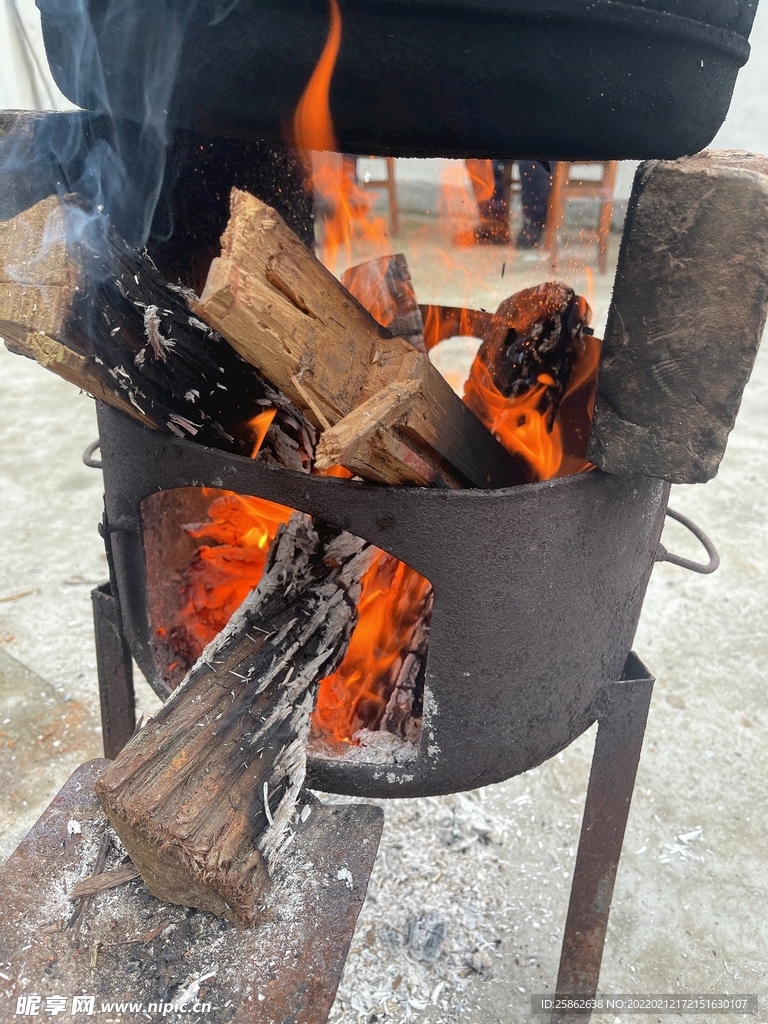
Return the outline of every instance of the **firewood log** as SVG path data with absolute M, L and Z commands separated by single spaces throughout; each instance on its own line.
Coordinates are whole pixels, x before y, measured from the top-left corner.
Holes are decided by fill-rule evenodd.
M 276 410 L 261 449 L 264 457 L 291 468 L 309 470 L 315 431 L 300 411 L 265 380 L 189 309 L 187 291 L 166 284 L 146 254 L 129 248 L 98 213 L 83 209 L 75 199 L 65 202 L 51 196 L 11 220 L 0 223 L 0 333 L 11 351 L 29 356 L 100 400 L 119 408 L 147 426 L 240 454 L 252 455 L 265 421 L 253 421 L 270 409 Z
M 346 533 L 321 537 L 307 516 L 295 514 L 275 539 L 262 580 L 152 721 L 139 731 L 97 781 L 95 788 L 110 820 L 151 892 L 159 899 L 220 913 L 243 928 L 259 921 L 261 899 L 280 853 L 292 839 L 290 825 L 305 775 L 307 740 L 317 681 L 337 669 L 356 621 L 361 579 L 375 549 Z
M 413 418 L 409 425 L 415 455 L 428 457 L 446 468 L 446 476 L 465 486 L 501 487 L 528 480 L 525 461 L 508 453 L 467 408 L 427 358 L 404 339 L 390 336 L 295 236 L 272 208 L 236 188 L 232 193 L 230 222 L 222 238 L 222 256 L 213 262 L 203 294 L 193 306 L 198 315 L 302 409 L 318 428 L 328 429 L 392 383 L 419 382 L 421 419 Z M 411 481 L 412 467 L 403 466 L 403 480 Z
M 395 254 L 368 261 L 350 268 L 342 274 L 341 282 L 347 289 L 375 319 L 393 335 L 406 338 L 419 351 L 426 352 L 424 341 L 422 312 L 417 302 L 413 285 L 405 256 L 401 254 Z
M 517 397 L 529 391 L 539 383 L 547 383 L 540 411 L 546 412 L 550 429 L 575 364 L 584 347 L 584 336 L 591 314 L 587 303 L 569 287 L 551 281 L 538 286 L 522 290 L 502 302 L 485 330 L 485 339 L 477 354 L 476 361 L 486 367 L 497 390 L 505 398 Z M 467 401 L 473 402 L 474 392 L 468 391 Z
M 549 282 L 536 287 L 524 289 L 503 301 L 485 329 L 485 338 L 472 365 L 464 395 L 466 402 L 509 448 L 522 450 L 535 468 L 538 480 L 580 472 L 591 467 L 586 458 L 601 344 L 588 326 L 590 311 L 586 301 L 565 285 Z

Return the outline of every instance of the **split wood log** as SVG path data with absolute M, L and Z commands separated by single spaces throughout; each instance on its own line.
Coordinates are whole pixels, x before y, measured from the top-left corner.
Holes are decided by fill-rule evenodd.
M 756 357 L 768 310 L 768 157 L 734 151 L 711 151 L 673 161 L 650 161 L 639 166 L 630 198 L 605 336 L 588 458 L 605 471 L 622 475 L 646 475 L 677 483 L 705 482 L 716 474 Z
M 350 268 L 342 275 L 341 282 L 380 325 L 388 329 L 392 335 L 405 338 L 419 351 L 426 352 L 424 340 L 424 326 L 421 310 L 418 304 L 406 259 L 403 254 L 395 254 L 368 261 Z
M 403 428 L 405 420 L 419 399 L 419 384 L 416 380 L 402 383 L 397 382 L 386 387 L 322 434 L 317 447 L 315 467 L 322 471 L 339 464 L 365 479 L 385 484 L 409 484 L 419 486 L 460 486 L 455 479 L 447 478 L 438 465 L 409 447 Z
M 445 470 L 445 477 L 466 486 L 502 487 L 528 480 L 525 461 L 508 453 L 461 401 L 430 361 L 403 338 L 394 337 L 377 323 L 287 227 L 275 211 L 252 196 L 233 189 L 230 220 L 222 239 L 222 256 L 213 262 L 201 299 L 191 305 L 200 316 L 305 412 L 315 425 L 326 430 L 392 383 L 419 382 L 422 418 L 409 424 L 417 456 L 431 458 Z M 412 467 L 403 465 L 403 480 L 412 479 Z
M 99 214 L 83 208 L 78 202 L 49 197 L 11 220 L 0 222 L 0 332 L 10 350 L 31 358 L 97 398 L 122 410 L 146 426 L 240 454 L 252 455 L 266 428 L 262 458 L 308 472 L 315 438 L 314 429 L 304 416 L 205 324 L 194 317 L 188 305 L 188 292 L 166 284 L 146 254 L 130 249 Z M 271 408 L 277 410 L 267 429 L 263 417 Z
M 361 580 L 374 549 L 347 534 L 321 538 L 307 516 L 295 514 L 274 540 L 262 580 L 152 721 L 139 731 L 97 781 L 95 788 L 111 822 L 151 892 L 159 899 L 220 913 L 243 928 L 259 920 L 261 898 L 280 853 L 292 839 L 290 824 L 305 776 L 307 739 L 317 682 L 339 666 L 356 620 Z

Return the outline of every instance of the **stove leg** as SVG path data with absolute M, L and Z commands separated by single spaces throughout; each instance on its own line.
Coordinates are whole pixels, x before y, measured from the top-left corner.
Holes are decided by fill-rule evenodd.
M 588 999 L 597 993 L 604 942 L 615 879 L 637 771 L 654 681 L 636 656 L 631 653 L 623 675 L 631 677 L 605 687 L 598 702 L 598 728 L 566 923 L 556 990 L 558 996 L 577 996 Z M 554 1011 L 551 1024 L 589 1020 L 590 1012 L 571 1013 Z
M 104 751 L 105 757 L 113 760 L 135 731 L 135 702 L 131 656 L 122 630 L 118 606 L 108 583 L 93 590 L 92 597 Z

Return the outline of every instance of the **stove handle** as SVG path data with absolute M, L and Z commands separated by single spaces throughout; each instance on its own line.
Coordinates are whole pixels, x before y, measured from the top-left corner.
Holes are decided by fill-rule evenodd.
M 94 454 L 100 447 L 100 440 L 97 440 L 88 445 L 83 454 L 82 459 L 85 466 L 91 468 L 102 469 L 102 461 L 93 458 Z
M 711 541 L 703 531 L 691 520 L 677 511 L 667 508 L 666 515 L 679 522 L 693 533 L 705 549 L 709 558 L 709 562 L 705 564 L 692 561 L 670 552 L 659 542 L 655 560 L 656 562 L 666 561 L 698 573 L 705 574 L 713 573 L 719 566 L 720 562 L 719 554 Z

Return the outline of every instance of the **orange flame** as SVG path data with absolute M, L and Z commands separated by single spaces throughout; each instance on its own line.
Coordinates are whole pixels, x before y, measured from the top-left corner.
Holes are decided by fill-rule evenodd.
M 473 159 L 467 159 L 465 163 L 477 202 L 486 202 L 493 197 L 495 187 L 494 182 L 493 166 L 491 160 Z
M 301 152 L 308 179 L 308 188 L 313 189 L 320 199 L 320 218 L 323 230 L 321 257 L 327 267 L 334 269 L 341 252 L 347 265 L 353 263 L 353 246 L 361 245 L 369 257 L 392 253 L 386 222 L 372 213 L 373 199 L 355 180 L 355 161 L 340 156 L 330 109 L 329 97 L 331 81 L 341 44 L 342 32 L 341 16 L 337 0 L 329 0 L 330 12 L 329 32 L 321 55 L 295 111 L 293 125 L 293 143 Z
M 349 742 L 359 728 L 376 729 L 379 724 L 396 681 L 396 676 L 415 632 L 419 627 L 431 589 L 429 582 L 409 567 L 383 551 L 378 551 L 363 579 L 361 595 L 358 605 L 359 619 L 345 657 L 338 670 L 321 682 L 312 724 L 315 730 L 334 742 Z
M 271 408 L 247 421 L 246 425 L 253 433 L 254 444 L 251 454 L 251 458 L 256 458 L 260 450 L 268 430 L 277 412 L 277 408 Z
M 447 337 L 481 337 L 478 320 L 482 317 L 476 311 L 466 308 L 441 307 L 429 303 L 424 321 L 423 335 L 427 352 Z
M 416 630 L 420 627 L 431 591 L 430 582 L 386 552 L 375 549 L 373 560 L 362 581 L 358 610 L 359 618 L 347 652 L 337 671 L 321 681 L 313 723 L 315 730 L 332 742 L 350 742 L 358 728 L 377 728 L 397 679 L 397 674 Z M 186 531 L 193 538 L 207 541 L 198 548 L 186 573 L 182 594 L 185 600 L 180 618 L 183 628 L 181 646 L 187 658 L 196 659 L 205 647 L 226 625 L 233 613 L 261 580 L 271 544 L 281 523 L 287 522 L 294 510 L 259 498 L 218 491 L 208 510 L 210 521 Z
M 465 386 L 465 399 L 476 412 L 480 412 L 486 425 L 509 451 L 521 455 L 531 464 L 538 480 L 546 480 L 585 471 L 594 468 L 586 459 L 589 430 L 594 409 L 601 344 L 599 339 L 585 334 L 584 348 L 575 363 L 551 430 L 547 427 L 547 412 L 541 412 L 538 407 L 546 391 L 554 382 L 547 374 L 540 375 L 536 385 L 523 394 L 508 399 L 496 387 L 487 366 L 478 357 L 473 364 L 471 374 Z
M 270 546 L 281 523 L 286 523 L 294 511 L 290 508 L 258 498 L 227 492 L 223 495 L 217 496 L 207 510 L 211 521 L 186 531 L 192 538 L 207 541 L 198 548 L 187 571 L 182 591 L 185 602 L 181 616 L 187 639 L 192 641 L 193 655 L 197 657 L 206 645 L 224 628 L 235 611 L 261 579 Z M 211 493 L 207 488 L 202 493 Z
M 337 0 L 329 0 L 330 16 L 329 32 L 321 55 L 296 109 L 294 117 L 294 141 L 297 148 L 302 151 L 308 175 L 312 172 L 311 160 L 307 162 L 311 150 L 331 152 L 338 149 L 330 111 L 329 98 L 331 80 L 340 48 L 342 32 L 341 15 Z

